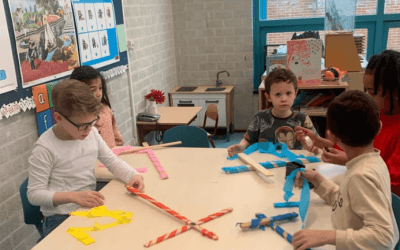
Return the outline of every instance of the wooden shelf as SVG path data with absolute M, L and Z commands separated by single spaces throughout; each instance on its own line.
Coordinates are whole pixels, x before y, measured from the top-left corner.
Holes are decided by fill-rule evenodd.
M 322 83 L 318 85 L 308 85 L 298 86 L 299 91 L 300 90 L 324 90 L 328 89 L 332 90 L 337 89 L 344 89 L 345 92 L 346 91 L 350 88 L 347 82 L 342 82 L 338 83 L 337 81 L 335 82 L 322 81 Z M 269 105 L 267 102 L 265 95 L 265 87 L 264 82 L 265 78 L 264 78 L 261 83 L 258 89 L 258 96 L 259 102 L 258 109 L 261 110 L 265 109 L 269 107 Z M 310 111 L 302 111 L 310 116 L 325 116 L 325 113 Z

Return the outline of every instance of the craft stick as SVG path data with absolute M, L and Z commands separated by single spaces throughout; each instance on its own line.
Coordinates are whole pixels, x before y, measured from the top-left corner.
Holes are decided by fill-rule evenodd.
M 175 236 L 191 229 L 192 229 L 192 225 L 185 225 L 173 231 L 172 232 L 159 237 L 156 240 L 152 240 L 148 242 L 148 243 L 143 246 L 148 247 L 149 247 L 171 238 Z M 227 208 L 229 209 L 220 210 L 222 211 L 210 215 L 195 222 L 195 224 L 199 226 L 200 225 L 207 222 L 226 214 L 232 211 L 234 209 L 232 208 Z
M 282 203 L 277 202 L 279 203 L 274 203 L 274 207 L 277 208 L 292 207 L 299 207 L 300 203 L 301 202 L 280 202 Z
M 243 153 L 239 153 L 238 156 L 241 160 L 248 164 L 252 166 L 258 171 L 265 175 L 266 176 L 273 176 L 274 174 L 270 171 L 266 169 L 262 166 L 256 162 L 248 156 Z
M 233 211 L 233 208 L 226 208 L 228 209 L 221 210 L 221 211 L 210 215 L 197 221 L 196 223 L 195 221 L 195 224 L 200 225 L 207 222 L 219 217 L 221 217 L 221 216 L 231 212 Z
M 150 241 L 146 244 L 144 244 L 145 247 L 149 247 L 154 245 L 171 238 L 177 235 L 181 234 L 186 231 L 191 229 L 191 227 L 187 225 L 185 225 L 171 232 L 157 238 L 156 240 L 152 240 Z
M 294 212 L 293 213 L 289 213 L 275 216 L 269 218 L 261 219 L 258 225 L 255 226 L 269 226 L 271 222 L 272 223 L 276 221 L 289 220 L 291 220 L 299 216 L 298 215 L 298 214 Z M 252 222 L 248 222 L 244 223 L 238 223 L 241 229 L 247 229 L 251 228 Z
M 310 157 L 292 159 L 292 160 L 285 159 L 283 160 L 271 161 L 263 162 L 259 163 L 263 168 L 268 169 L 280 167 L 285 167 L 288 162 L 295 162 L 303 164 L 318 162 L 322 161 L 321 160 L 319 156 L 308 156 Z M 239 166 L 223 167 L 222 170 L 227 173 L 230 174 L 245 172 L 251 171 L 255 171 L 256 169 L 251 165 L 241 165 Z
M 128 191 L 139 196 L 140 197 L 150 202 L 156 206 L 160 208 L 182 221 L 191 226 L 196 230 L 200 232 L 204 235 L 212 239 L 217 240 L 218 236 L 213 233 L 212 232 L 197 225 L 196 224 L 180 214 L 161 203 L 146 195 L 142 193 L 138 190 L 134 188 L 130 187 L 127 187 Z
M 290 243 L 292 243 L 292 235 L 290 234 L 282 228 L 276 224 L 272 223 L 270 226 L 271 228 L 285 239 Z
M 120 152 L 119 155 L 122 155 L 132 153 L 143 150 L 147 148 L 153 149 L 157 149 L 165 147 L 177 145 L 182 144 L 182 142 L 180 141 L 175 141 L 177 142 L 173 142 L 161 144 L 147 147 L 135 148 L 133 149 Z

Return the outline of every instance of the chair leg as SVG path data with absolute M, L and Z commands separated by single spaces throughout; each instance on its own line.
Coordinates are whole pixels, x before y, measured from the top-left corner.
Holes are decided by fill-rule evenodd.
M 215 148 L 215 145 L 212 139 L 211 138 L 210 136 L 209 138 L 208 138 L 213 148 Z

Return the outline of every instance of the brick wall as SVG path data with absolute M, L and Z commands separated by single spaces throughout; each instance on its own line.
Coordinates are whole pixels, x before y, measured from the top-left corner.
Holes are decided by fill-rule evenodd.
M 253 114 L 256 110 L 254 106 L 257 100 L 252 94 L 253 74 L 252 6 L 252 1 L 234 0 L 172 0 L 177 67 L 178 81 L 179 85 L 189 86 L 206 85 L 215 85 L 218 71 L 227 70 L 230 74 L 230 78 L 225 74 L 220 74 L 224 84 L 234 85 L 235 96 L 234 101 L 235 129 L 246 129 Z M 251 112 L 248 111 L 251 106 Z
M 133 0 L 124 1 L 125 22 L 127 31 L 127 39 L 134 43 L 134 49 L 130 54 L 130 65 L 133 90 L 135 113 L 145 110 L 144 95 L 153 88 L 160 89 L 166 93 L 177 84 L 173 27 L 172 9 L 170 0 L 155 0 L 151 1 Z M 0 122 L 0 180 L 0 250 L 24 250 L 31 249 L 35 244 L 39 236 L 34 226 L 24 225 L 22 209 L 19 193 L 19 186 L 28 175 L 28 159 L 34 143 L 38 137 L 37 132 L 35 111 L 25 112 L 20 113 L 7 119 L 3 118 Z M 125 144 L 134 144 L 132 133 L 133 128 L 128 85 L 128 72 L 120 76 L 107 80 L 108 91 L 112 107 L 116 117 L 117 124 L 123 137 Z

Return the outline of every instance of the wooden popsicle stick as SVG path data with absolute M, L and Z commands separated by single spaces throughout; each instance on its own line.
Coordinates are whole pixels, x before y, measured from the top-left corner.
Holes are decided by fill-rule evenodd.
M 177 142 L 173 142 L 161 144 L 152 146 L 149 146 L 138 148 L 133 149 L 129 150 L 123 151 L 118 155 L 122 155 L 132 153 L 143 150 L 147 148 L 153 149 L 157 149 L 165 147 L 177 145 L 182 144 L 182 142 L 180 141 L 175 141 Z
M 248 156 L 243 153 L 239 153 L 238 156 L 241 160 L 255 168 L 256 170 L 260 172 L 266 176 L 272 176 L 274 175 L 273 172 L 270 171 L 266 169 L 258 163 L 256 162 Z

